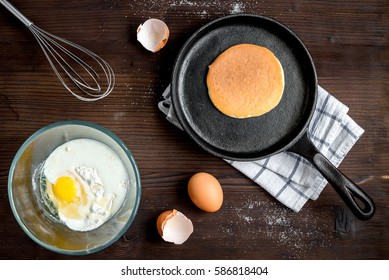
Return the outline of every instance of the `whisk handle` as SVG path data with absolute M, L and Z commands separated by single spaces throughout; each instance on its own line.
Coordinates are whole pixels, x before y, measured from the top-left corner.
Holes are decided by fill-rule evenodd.
M 30 27 L 33 23 L 26 17 L 17 9 L 8 1 L 6 0 L 0 0 L 0 3 L 6 8 L 15 16 L 23 23 L 28 27 Z

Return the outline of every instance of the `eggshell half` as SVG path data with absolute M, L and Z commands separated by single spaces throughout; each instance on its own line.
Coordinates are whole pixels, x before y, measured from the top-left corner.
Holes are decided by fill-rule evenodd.
M 157 229 L 162 238 L 166 241 L 174 243 L 179 245 L 185 242 L 193 232 L 193 224 L 184 214 L 174 209 L 173 210 L 169 210 L 162 212 L 159 216 L 157 220 Z
M 199 208 L 207 212 L 214 212 L 218 211 L 221 207 L 223 202 L 223 193 L 222 188 L 218 180 L 212 175 L 208 173 L 203 172 L 199 172 L 191 177 L 188 183 L 188 192 L 189 196 L 194 204 Z
M 165 46 L 169 37 L 169 29 L 167 25 L 161 20 L 153 18 L 147 20 L 137 28 L 137 40 L 148 50 L 155 53 Z

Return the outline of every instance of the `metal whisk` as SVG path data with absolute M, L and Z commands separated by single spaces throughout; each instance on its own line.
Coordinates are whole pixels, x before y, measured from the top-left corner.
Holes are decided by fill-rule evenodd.
M 56 75 L 67 90 L 80 100 L 87 101 L 93 101 L 101 99 L 110 94 L 113 89 L 115 82 L 115 76 L 111 67 L 107 62 L 91 51 L 81 46 L 43 30 L 35 25 L 10 3 L 6 0 L 0 0 L 0 3 L 14 15 L 24 24 L 27 26 L 37 40 L 50 64 Z

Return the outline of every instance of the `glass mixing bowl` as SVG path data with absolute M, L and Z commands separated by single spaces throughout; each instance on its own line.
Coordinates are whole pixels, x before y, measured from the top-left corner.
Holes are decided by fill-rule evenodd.
M 130 151 L 125 145 L 115 134 L 101 126 L 89 122 L 77 121 L 64 121 L 51 124 L 37 131 L 25 141 L 16 154 L 11 165 L 8 181 L 8 192 L 10 204 L 14 215 L 18 223 L 31 239 L 47 249 L 59 253 L 71 255 L 84 255 L 99 251 L 111 245 L 125 233 L 132 223 L 136 215 L 139 206 L 141 194 L 141 185 L 139 172 L 135 161 Z M 118 155 L 127 171 L 129 181 L 126 197 L 120 210 L 101 226 L 91 231 L 73 231 L 63 224 L 53 220 L 42 207 L 37 198 L 36 192 L 33 187 L 33 173 L 41 165 L 54 149 L 68 141 L 80 138 L 85 138 L 99 141 L 107 145 Z

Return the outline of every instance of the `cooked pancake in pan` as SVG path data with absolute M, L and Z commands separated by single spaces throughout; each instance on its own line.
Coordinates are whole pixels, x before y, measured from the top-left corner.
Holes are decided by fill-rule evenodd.
M 243 118 L 256 117 L 264 114 L 275 108 L 281 100 L 284 89 L 284 75 L 282 65 L 274 54 L 267 48 L 251 44 L 239 44 L 229 48 L 219 55 L 209 67 L 206 81 L 210 98 L 215 107 L 224 114 L 236 118 Z

